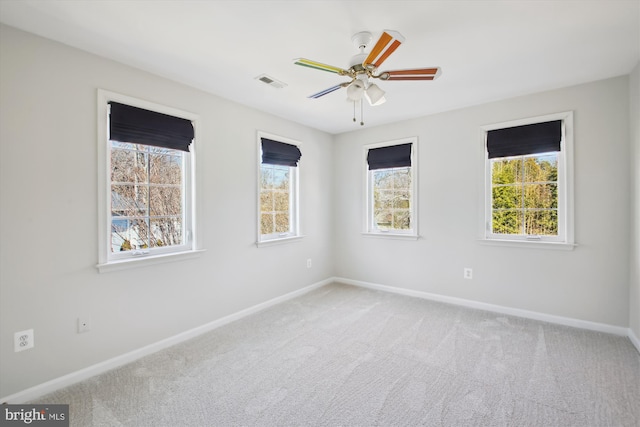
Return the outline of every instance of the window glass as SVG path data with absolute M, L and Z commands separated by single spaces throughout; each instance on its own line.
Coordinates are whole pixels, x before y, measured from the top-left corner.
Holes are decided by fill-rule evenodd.
M 486 238 L 500 240 L 544 241 L 573 244 L 573 201 L 572 168 L 572 115 L 570 112 L 490 126 L 485 138 L 486 185 Z
M 520 156 L 509 158 L 499 158 L 491 160 L 492 232 L 499 234 L 543 236 L 558 236 L 558 153 L 548 153 L 541 155 Z
M 411 226 L 411 167 L 406 167 L 402 168 L 380 169 L 371 171 L 373 183 L 373 215 L 375 227 L 382 230 L 409 230 Z
M 111 140 L 111 247 L 111 252 L 118 252 L 180 245 L 184 245 L 183 218 L 184 209 L 183 204 L 183 160 L 185 153 L 181 151 L 139 144 L 122 143 Z
M 366 233 L 384 235 L 394 235 L 417 236 L 416 172 L 417 168 L 416 157 L 417 144 L 416 137 L 412 139 L 365 146 L 366 180 Z
M 100 248 L 98 269 L 104 271 L 138 263 L 120 263 L 119 261 L 150 258 L 160 255 L 180 254 L 184 256 L 195 253 L 194 178 L 193 174 L 196 116 L 125 96 L 100 90 L 98 102 L 99 124 L 99 187 L 101 194 L 99 205 Z
M 274 165 L 263 164 L 261 167 L 261 180 L 260 197 L 261 223 L 260 228 L 261 235 L 268 235 L 286 233 L 290 233 L 292 230 L 291 200 L 290 166 Z
M 299 236 L 298 190 L 299 162 L 302 155 L 299 146 L 288 139 L 264 134 L 260 132 L 258 136 L 259 156 L 260 161 L 258 170 L 259 178 L 258 211 L 258 243 L 288 239 Z

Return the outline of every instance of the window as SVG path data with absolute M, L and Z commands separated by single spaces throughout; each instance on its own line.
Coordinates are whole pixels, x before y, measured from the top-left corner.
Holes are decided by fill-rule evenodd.
M 186 113 L 120 95 L 99 91 L 99 108 L 100 122 L 99 131 L 101 180 L 100 229 L 100 271 L 114 264 L 122 265 L 147 258 L 155 258 L 187 253 L 195 251 L 194 190 L 193 166 L 194 162 L 195 116 Z
M 417 202 L 416 198 L 417 172 L 416 157 L 417 159 L 417 141 L 415 137 L 405 140 L 365 146 L 366 174 L 366 221 L 366 234 L 417 237 Z
M 573 244 L 573 235 L 572 140 L 572 113 L 562 113 L 553 115 L 484 127 L 486 176 L 485 203 L 485 239 L 499 241 L 539 242 Z
M 298 181 L 298 163 L 301 157 L 301 153 L 298 143 L 284 138 L 273 136 L 260 132 L 258 139 L 260 164 L 259 162 L 258 238 L 257 242 L 273 242 L 299 237 Z

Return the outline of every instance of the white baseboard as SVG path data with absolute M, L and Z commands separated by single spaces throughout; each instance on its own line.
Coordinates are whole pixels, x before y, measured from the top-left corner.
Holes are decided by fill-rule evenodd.
M 5 403 L 18 404 L 32 401 L 44 395 L 129 363 L 156 352 L 188 340 L 227 324 L 263 310 L 277 304 L 299 296 L 333 282 L 333 278 L 330 278 L 264 302 L 171 337 L 82 369 L 5 397 L 0 398 L 0 402 Z
M 272 299 L 160 341 L 38 385 L 8 396 L 0 398 L 0 402 L 17 404 L 35 400 L 39 397 L 129 363 L 156 352 L 188 340 L 234 321 L 263 310 L 277 304 L 294 298 L 331 283 L 336 282 L 403 295 L 421 298 L 466 307 L 537 320 L 595 331 L 627 336 L 640 353 L 640 341 L 631 329 L 622 327 L 518 309 L 419 291 L 399 288 L 378 284 L 338 277 L 331 277 L 303 288 Z
M 640 339 L 635 335 L 634 331 L 630 328 L 628 330 L 628 337 L 635 347 L 640 354 Z
M 630 329 L 628 328 L 594 322 L 536 312 L 464 299 L 419 291 L 400 288 L 383 285 L 338 277 L 333 277 L 334 281 L 346 284 L 403 295 L 421 298 L 465 307 L 483 310 L 520 317 L 568 326 L 623 336 L 630 336 Z M 636 347 L 639 347 L 636 338 Z

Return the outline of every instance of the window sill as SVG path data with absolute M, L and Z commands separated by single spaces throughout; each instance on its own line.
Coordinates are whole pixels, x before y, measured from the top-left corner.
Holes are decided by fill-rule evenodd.
M 535 249 L 543 249 L 558 250 L 571 251 L 578 245 L 574 243 L 554 242 L 528 241 L 514 240 L 489 239 L 479 239 L 479 243 L 483 245 L 492 246 L 513 247 Z
M 297 242 L 301 241 L 304 237 L 302 234 L 298 236 L 294 236 L 281 238 L 262 241 L 256 241 L 256 247 L 261 248 L 259 247 L 264 247 L 290 243 Z
M 204 250 L 194 250 L 177 253 L 165 254 L 160 255 L 131 258 L 109 262 L 97 265 L 98 271 L 102 273 L 121 270 L 138 267 L 142 267 L 151 265 L 184 260 L 198 258 L 206 251 Z
M 381 238 L 391 239 L 406 240 L 417 240 L 421 237 L 419 235 L 411 234 L 401 234 L 389 232 L 376 232 L 378 233 L 372 232 L 363 232 L 362 235 L 366 237 Z

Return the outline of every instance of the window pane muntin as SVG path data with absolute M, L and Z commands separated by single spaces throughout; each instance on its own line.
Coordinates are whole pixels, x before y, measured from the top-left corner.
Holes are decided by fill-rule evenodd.
M 260 240 L 280 237 L 284 234 L 289 234 L 294 232 L 294 189 L 292 180 L 296 171 L 293 167 L 282 165 L 260 164 Z
M 372 214 L 373 228 L 383 230 L 411 230 L 411 215 L 410 202 L 412 190 L 411 185 L 411 166 L 395 168 L 370 170 L 372 185 L 372 199 L 373 209 Z
M 183 229 L 185 202 L 184 194 L 185 172 L 185 152 L 159 147 L 111 141 L 111 206 L 112 228 L 110 248 L 112 252 L 163 247 L 180 246 L 185 244 Z M 127 222 L 127 230 L 121 230 L 125 218 Z M 123 242 L 116 248 L 118 241 Z
M 523 236 L 533 235 L 557 237 L 559 232 L 558 215 L 559 196 L 558 187 L 558 168 L 561 152 L 553 152 L 503 158 L 490 159 L 491 171 L 491 204 L 492 208 L 491 229 L 492 234 L 518 235 Z

